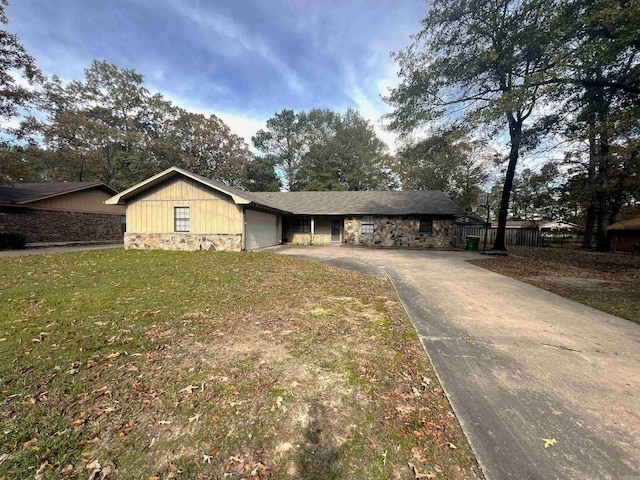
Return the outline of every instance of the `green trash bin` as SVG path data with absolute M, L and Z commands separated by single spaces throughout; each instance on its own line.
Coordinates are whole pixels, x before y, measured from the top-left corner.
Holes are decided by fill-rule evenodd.
M 466 250 L 474 251 L 478 251 L 480 238 L 479 236 L 467 236 L 466 239 Z

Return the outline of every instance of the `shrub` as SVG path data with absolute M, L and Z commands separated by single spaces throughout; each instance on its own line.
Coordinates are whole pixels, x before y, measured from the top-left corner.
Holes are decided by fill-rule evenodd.
M 0 231 L 0 250 L 14 250 L 21 249 L 25 248 L 26 244 L 27 236 L 25 233 L 17 231 Z

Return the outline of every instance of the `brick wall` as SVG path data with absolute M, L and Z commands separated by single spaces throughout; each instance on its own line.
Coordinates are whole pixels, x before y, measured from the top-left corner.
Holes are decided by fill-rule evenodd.
M 71 242 L 94 241 L 117 242 L 123 241 L 123 235 L 121 231 L 121 215 L 90 213 L 14 208 L 10 208 L 0 211 L 0 229 L 21 231 L 27 233 L 27 243 L 56 242 Z
M 373 221 L 373 234 L 361 234 L 362 220 L 361 216 L 347 216 L 344 221 L 344 233 L 345 243 L 352 245 L 360 245 L 374 247 L 401 247 L 424 248 L 446 248 L 450 246 L 453 239 L 453 219 L 433 219 L 433 228 L 431 234 L 419 234 L 420 220 L 416 218 L 395 216 L 374 216 Z

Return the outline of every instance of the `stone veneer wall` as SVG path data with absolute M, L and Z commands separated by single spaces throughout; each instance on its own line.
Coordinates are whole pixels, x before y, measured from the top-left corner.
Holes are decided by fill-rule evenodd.
M 347 216 L 344 221 L 344 235 L 345 243 L 351 245 L 360 245 L 372 247 L 403 247 L 426 248 L 445 248 L 450 246 L 453 239 L 453 219 L 433 219 L 433 229 L 431 234 L 422 236 L 419 232 L 420 222 L 419 218 L 393 216 L 374 216 L 373 234 L 361 234 L 361 216 Z
M 242 234 L 203 234 L 181 233 L 125 233 L 124 238 L 124 243 L 125 249 L 171 250 L 190 251 L 196 251 L 200 250 L 211 251 L 241 251 L 242 247 Z
M 0 212 L 0 229 L 21 231 L 27 234 L 27 243 L 66 242 L 101 241 L 112 242 L 121 242 L 123 237 L 121 230 L 121 214 L 110 214 L 75 212 L 18 208 L 9 208 Z

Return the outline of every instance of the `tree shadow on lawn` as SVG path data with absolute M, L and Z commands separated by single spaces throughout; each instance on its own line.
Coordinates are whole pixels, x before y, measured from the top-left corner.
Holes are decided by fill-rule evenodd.
M 296 460 L 298 478 L 303 478 L 309 480 L 325 480 L 342 478 L 342 468 L 337 462 L 341 449 L 335 445 L 331 420 L 324 405 L 315 399 L 310 405 L 308 413 L 309 420 L 304 435 L 304 441 Z

